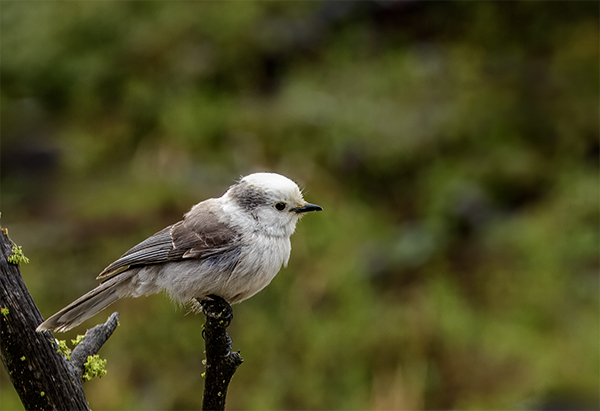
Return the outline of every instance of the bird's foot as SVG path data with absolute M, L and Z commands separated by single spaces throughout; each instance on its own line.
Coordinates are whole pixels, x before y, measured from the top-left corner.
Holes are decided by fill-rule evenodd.
M 233 318 L 233 310 L 227 301 L 221 297 L 213 294 L 206 296 L 208 297 L 198 302 L 200 303 L 203 313 L 208 317 L 218 320 L 220 325 L 226 328 L 229 326 Z

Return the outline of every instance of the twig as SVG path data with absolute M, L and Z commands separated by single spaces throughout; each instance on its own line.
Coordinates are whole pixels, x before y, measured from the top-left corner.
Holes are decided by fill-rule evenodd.
M 84 366 L 89 356 L 97 354 L 102 346 L 112 334 L 118 325 L 119 316 L 119 312 L 114 312 L 104 324 L 97 325 L 86 332 L 85 336 L 77 346 L 73 350 L 71 354 L 71 362 L 79 378 L 81 378 L 84 372 Z
M 232 351 L 231 340 L 226 331 L 233 317 L 233 311 L 230 305 L 223 299 L 217 296 L 210 295 L 210 300 L 199 301 L 207 318 L 203 332 L 206 348 L 206 366 L 205 383 L 202 410 L 224 410 L 228 385 L 235 372 L 244 359 L 238 353 Z

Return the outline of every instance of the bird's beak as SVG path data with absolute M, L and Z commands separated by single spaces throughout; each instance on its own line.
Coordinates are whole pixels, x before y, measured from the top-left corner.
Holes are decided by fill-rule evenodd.
M 308 203 L 304 205 L 304 206 L 291 209 L 290 211 L 293 211 L 299 214 L 302 213 L 313 211 L 321 211 L 322 207 L 318 205 Z

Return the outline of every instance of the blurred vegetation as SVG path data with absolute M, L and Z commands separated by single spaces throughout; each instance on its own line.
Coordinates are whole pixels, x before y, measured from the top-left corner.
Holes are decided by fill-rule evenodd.
M 236 307 L 230 334 L 246 361 L 231 381 L 228 409 L 597 409 L 599 378 L 599 147 L 598 124 L 599 58 L 599 10 L 596 2 L 141 2 L 43 2 L 1 2 L 2 223 L 31 260 L 21 270 L 31 293 L 46 318 L 96 285 L 95 275 L 138 241 L 174 222 L 197 201 L 221 195 L 238 176 L 265 169 L 285 174 L 305 187 L 307 200 L 324 206 L 324 212 L 305 217 L 294 236 L 291 262 L 262 293 Z M 84 385 L 92 409 L 198 409 L 201 403 L 203 360 L 202 317 L 187 315 L 160 295 L 120 302 L 85 325 L 93 326 L 118 309 L 122 323 L 100 354 L 108 360 L 107 375 Z M 22 407 L 3 371 L 0 408 L 8 410 Z M 74 338 L 83 328 L 59 338 Z

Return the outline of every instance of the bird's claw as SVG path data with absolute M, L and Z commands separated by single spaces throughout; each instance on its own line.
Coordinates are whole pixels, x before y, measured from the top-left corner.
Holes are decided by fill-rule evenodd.
M 220 325 L 226 328 L 229 326 L 233 318 L 233 310 L 227 301 L 221 297 L 213 294 L 207 296 L 208 298 L 199 301 L 203 312 L 206 316 L 214 319 L 219 320 Z

